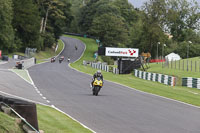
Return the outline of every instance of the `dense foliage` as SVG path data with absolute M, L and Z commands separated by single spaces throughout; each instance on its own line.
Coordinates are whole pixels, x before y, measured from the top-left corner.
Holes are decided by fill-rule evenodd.
M 74 32 L 79 32 L 83 34 L 88 34 L 96 37 L 101 40 L 103 46 L 124 47 L 128 47 L 139 48 L 140 52 L 150 52 L 153 57 L 157 57 L 157 46 L 159 50 L 158 56 L 162 56 L 162 50 L 165 43 L 166 45 L 164 54 L 175 52 L 181 55 L 182 58 L 186 58 L 188 46 L 190 50 L 190 57 L 194 56 L 198 56 L 198 52 L 200 45 L 200 35 L 198 31 L 200 30 L 200 8 L 199 3 L 193 1 L 189 2 L 186 0 L 150 0 L 145 3 L 141 9 L 136 8 L 127 1 L 129 0 L 82 0 L 80 1 L 74 0 L 72 5 L 76 5 L 77 6 L 72 6 L 75 11 L 74 17 L 76 21 L 73 26 L 77 27 L 71 31 Z M 189 41 L 193 42 L 189 47 Z M 78 6 L 81 10 L 76 10 Z
M 118 47 L 126 47 L 139 48 L 140 53 L 145 52 L 150 52 L 153 58 L 157 57 L 157 47 L 158 49 L 158 56 L 162 55 L 162 49 L 166 43 L 164 54 L 172 52 L 180 54 L 182 58 L 186 58 L 188 49 L 190 52 L 189 57 L 198 56 L 200 48 L 200 6 L 195 0 L 191 1 L 183 0 L 148 0 L 140 9 L 136 8 L 127 1 L 129 0 L 0 0 L 0 48 L 4 53 L 16 51 L 24 51 L 25 47 L 37 48 L 38 51 L 45 50 L 45 47 L 52 47 L 64 32 L 68 32 L 86 34 L 93 36 L 100 40 L 103 46 Z
M 30 48 L 37 48 L 38 51 L 43 50 L 47 47 L 52 47 L 52 45 L 56 43 L 59 38 L 63 33 L 70 25 L 72 18 L 72 14 L 70 9 L 71 5 L 69 0 L 0 0 L 0 51 L 1 49 L 5 55 L 10 52 L 19 51 L 24 52 L 25 48 L 29 47 Z

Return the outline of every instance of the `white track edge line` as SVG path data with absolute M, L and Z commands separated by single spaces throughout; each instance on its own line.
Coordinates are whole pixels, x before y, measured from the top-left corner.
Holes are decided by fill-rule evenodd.
M 106 81 L 120 85 L 128 88 L 134 90 L 143 94 L 151 95 L 154 96 L 158 97 L 172 101 L 187 105 L 193 107 L 200 109 L 200 107 L 195 105 L 190 104 L 185 102 L 173 99 L 158 95 L 151 93 L 146 92 L 133 88 L 130 87 L 116 82 L 107 80 Z M 91 74 L 86 73 L 79 70 L 75 68 L 72 68 L 71 63 L 67 65 L 72 69 L 77 71 L 78 72 L 82 72 L 80 73 L 86 74 L 91 76 Z M 85 52 L 84 50 L 83 54 Z
M 49 105 L 43 103 L 28 99 L 18 96 L 11 94 L 1 91 L 0 92 L 0 93 L 10 96 L 14 98 L 16 98 L 30 102 L 38 104 L 45 106 L 47 106 L 53 108 L 58 111 L 69 117 L 73 120 L 80 124 L 81 125 L 85 128 L 93 132 L 93 133 L 97 133 L 91 129 L 80 122 L 68 114 L 55 107 L 56 106 L 53 107 Z
M 25 70 L 28 76 L 31 81 L 32 85 L 35 87 L 34 83 L 30 75 L 28 70 L 27 69 Z
M 0 92 L 0 93 L 10 96 L 16 98 L 27 101 L 39 104 L 47 106 L 49 106 L 49 105 L 39 102 L 25 98 L 15 95 L 11 94 L 1 91 Z
M 113 81 L 105 80 L 106 81 L 120 85 L 128 88 L 132 90 L 134 90 L 143 94 L 151 95 L 154 96 L 158 97 L 172 101 L 180 103 L 186 105 L 200 109 L 200 107 L 195 105 L 190 104 L 185 102 L 173 99 L 158 95 L 151 93 L 146 92 L 133 88 L 130 87 L 119 83 Z M 70 68 L 76 70 L 78 72 L 86 74 L 91 76 L 91 74 L 85 73 L 74 68 L 73 68 L 69 65 L 68 65 Z
M 65 46 L 65 43 L 60 39 L 64 45 L 63 49 L 59 52 L 61 53 L 57 53 L 59 54 L 55 56 L 57 58 L 64 50 Z M 49 62 L 50 61 L 46 61 L 33 65 L 34 66 L 42 64 Z M 53 56 L 45 60 L 48 60 L 52 58 L 53 57 L 55 57 Z M 32 67 L 32 66 L 31 65 L 31 67 Z M 27 69 L 28 69 L 28 68 L 27 67 Z
M 30 84 L 33 85 L 30 81 L 26 80 L 24 77 L 19 74 L 15 72 L 11 69 L 7 69 L 10 71 L 14 73 L 24 80 L 25 81 Z
M 93 132 L 93 133 L 97 133 L 96 132 L 82 123 L 74 118 L 68 114 L 62 111 L 53 105 L 52 107 L 51 105 L 51 107 L 64 114 L 71 118 L 71 119 L 75 121 L 85 128 Z

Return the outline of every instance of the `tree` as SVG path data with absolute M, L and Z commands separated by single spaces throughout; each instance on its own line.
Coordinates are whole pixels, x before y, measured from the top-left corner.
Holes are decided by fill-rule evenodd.
M 71 5 L 68 0 L 41 0 L 35 3 L 37 3 L 38 4 L 40 12 L 41 20 L 41 26 L 40 31 L 42 34 L 42 35 L 44 38 L 51 37 L 51 41 L 43 41 L 45 42 L 44 47 L 49 46 L 47 47 L 51 47 L 53 45 L 52 41 L 53 40 L 52 37 L 54 38 L 54 42 L 58 40 L 61 34 L 62 35 L 65 29 L 66 30 L 68 26 L 69 27 L 71 22 L 73 18 L 71 14 L 71 10 L 70 9 Z M 52 44 L 47 44 L 51 42 Z
M 12 0 L 0 0 L 0 17 L 1 15 L 0 20 L 0 50 L 3 50 L 4 53 L 8 53 L 9 51 L 13 51 L 14 45 L 14 33 L 12 25 L 13 12 L 12 5 L 13 7 L 12 2 Z
M 130 26 L 139 19 L 138 18 L 137 12 L 134 8 L 128 1 L 129 0 L 114 0 L 113 3 L 118 9 L 120 13 L 120 16 L 124 18 L 126 24 L 127 22 L 128 26 Z
M 146 2 L 143 8 L 143 11 L 138 11 L 139 17 L 137 23 L 134 23 L 132 29 L 131 33 L 131 37 L 132 43 L 131 42 L 132 47 L 138 47 L 140 50 L 140 52 L 150 52 L 153 57 L 155 57 L 157 48 L 156 47 L 158 42 L 165 43 L 167 39 L 166 36 L 163 31 L 164 31 L 164 25 L 165 7 L 165 1 L 163 0 L 151 0 L 148 2 Z
M 184 35 L 184 30 L 191 29 L 193 30 L 198 29 L 199 31 L 200 17 L 200 7 L 197 2 L 193 1 L 194 2 L 189 2 L 186 0 L 166 0 L 167 7 L 166 8 L 167 12 L 166 17 L 167 23 L 167 27 L 169 31 L 173 36 L 173 38 L 174 40 L 179 42 L 184 41 L 185 36 Z
M 79 23 L 78 23 L 80 27 L 81 32 L 83 33 L 87 33 L 90 28 L 91 24 L 92 26 L 93 19 L 95 15 L 97 10 L 96 9 L 95 4 L 99 1 L 101 0 L 90 0 L 87 4 L 80 9 L 81 11 L 80 10 L 81 14 L 81 17 L 79 19 Z
M 125 47 L 125 46 L 128 42 L 129 41 L 128 36 L 128 32 L 125 27 L 125 23 L 123 22 L 123 18 L 121 17 L 115 16 L 114 14 L 108 13 L 110 14 L 103 14 L 100 16 L 96 16 L 98 17 L 94 18 L 92 25 L 90 29 L 90 33 L 95 36 L 100 38 L 99 39 L 103 42 L 104 47 L 105 46 L 116 47 Z
M 33 2 L 32 0 L 13 0 L 14 6 L 14 11 L 13 26 L 15 30 L 15 40 L 23 42 L 19 44 L 23 45 L 21 46 L 17 45 L 20 49 L 24 51 L 25 48 L 28 47 L 34 48 L 38 48 L 38 51 L 41 47 L 40 38 L 39 28 L 40 30 L 40 19 L 39 12 L 37 7 Z

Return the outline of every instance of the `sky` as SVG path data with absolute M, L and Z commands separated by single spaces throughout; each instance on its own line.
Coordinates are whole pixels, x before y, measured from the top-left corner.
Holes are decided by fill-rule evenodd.
M 140 8 L 143 4 L 145 2 L 149 0 L 127 0 L 134 5 L 134 7 Z
M 140 8 L 143 4 L 145 2 L 149 0 L 127 0 L 134 5 L 134 7 Z M 200 0 L 196 0 L 199 4 L 200 4 Z

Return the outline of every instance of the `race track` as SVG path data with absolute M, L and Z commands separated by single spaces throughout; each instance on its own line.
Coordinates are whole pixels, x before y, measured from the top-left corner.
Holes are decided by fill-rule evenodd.
M 99 133 L 200 133 L 200 109 L 195 107 L 184 104 L 149 94 L 140 92 L 111 82 L 105 81 L 105 85 L 98 96 L 93 96 L 89 87 L 92 77 L 86 74 L 81 73 L 69 68 L 66 60 L 68 56 L 73 61 L 77 60 L 81 55 L 84 50 L 84 44 L 78 40 L 65 37 L 61 37 L 66 46 L 61 55 L 65 56 L 65 61 L 59 64 L 57 59 L 55 63 L 46 63 L 29 68 L 29 72 L 35 84 L 40 91 L 50 102 L 50 104 L 55 106 L 68 114 L 95 131 Z M 77 52 L 74 47 L 75 43 L 79 47 Z

